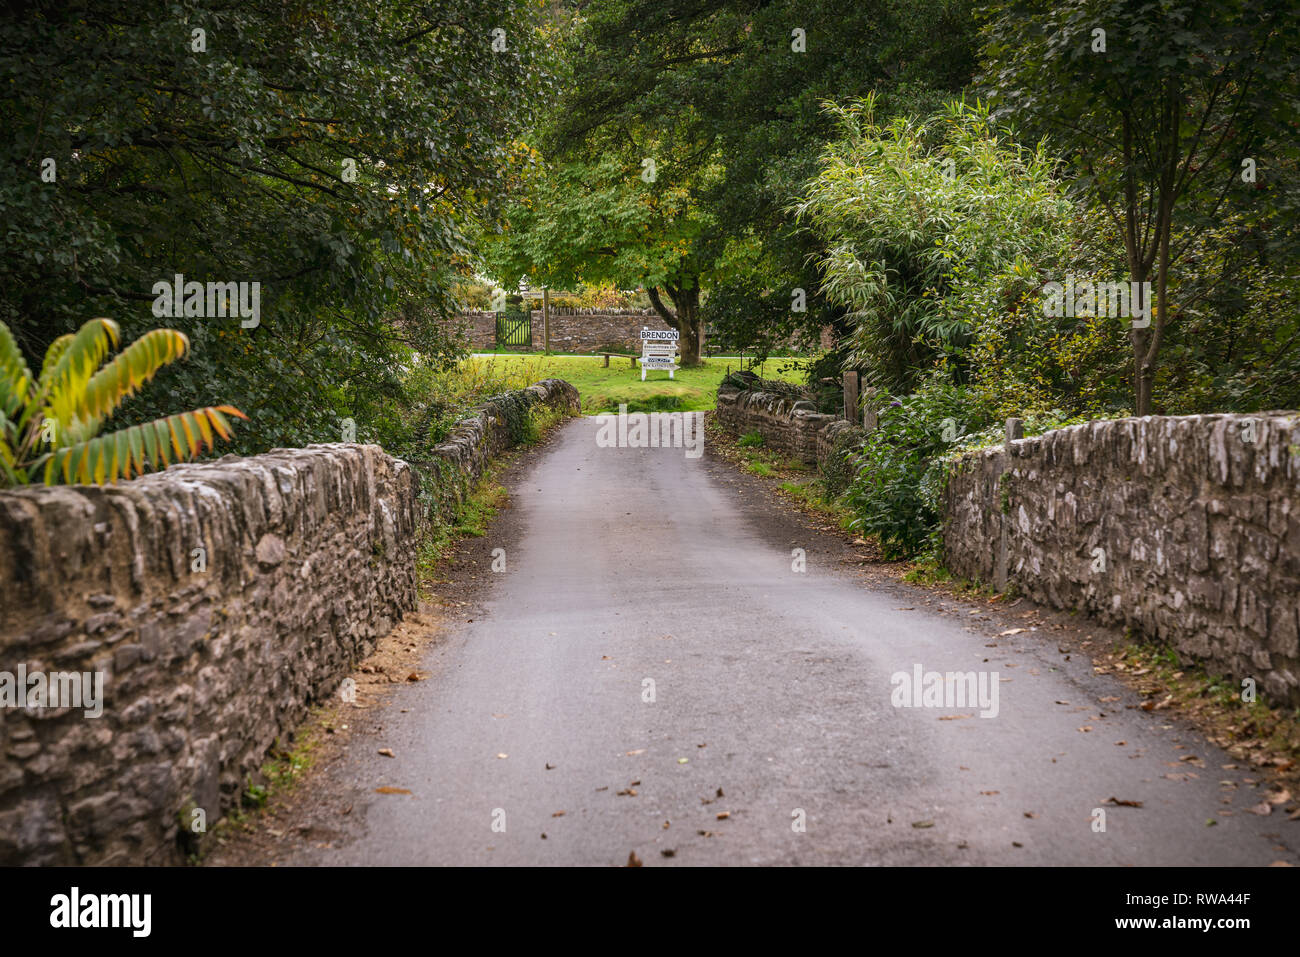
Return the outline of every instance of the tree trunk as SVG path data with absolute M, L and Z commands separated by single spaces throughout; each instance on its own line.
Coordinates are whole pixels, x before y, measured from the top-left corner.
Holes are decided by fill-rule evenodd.
M 690 288 L 680 288 L 670 285 L 665 287 L 675 307 L 675 311 L 667 309 L 656 287 L 647 287 L 647 293 L 655 310 L 669 326 L 679 332 L 679 348 L 682 367 L 699 365 L 703 333 L 699 310 L 699 288 L 697 282 L 692 281 Z

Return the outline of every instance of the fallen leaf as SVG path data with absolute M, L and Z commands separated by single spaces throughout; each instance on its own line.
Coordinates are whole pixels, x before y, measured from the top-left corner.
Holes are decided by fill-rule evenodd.
M 924 829 L 934 827 L 934 821 L 918 821 L 916 822 L 912 822 L 911 827 L 918 829 Z
M 389 786 L 385 786 L 374 789 L 375 793 L 386 794 L 412 794 L 410 790 L 402 788 Z
M 642 748 L 638 749 L 632 750 L 625 752 L 625 756 L 633 756 L 641 754 L 645 752 L 646 748 Z
M 395 755 L 391 748 L 382 748 L 378 750 L 378 754 L 394 759 Z
M 1012 628 L 999 633 L 997 637 L 1009 636 L 1022 633 L 1027 630 L 1023 628 Z
M 632 851 L 629 855 L 628 861 L 626 865 L 628 867 L 642 867 L 643 864 L 641 860 L 637 855 L 635 851 Z
M 1256 805 L 1247 809 L 1251 813 L 1261 816 L 1269 816 L 1272 812 L 1272 805 L 1265 801 L 1263 801 Z
M 1266 798 L 1267 802 L 1273 805 L 1278 805 L 1286 803 L 1291 800 L 1292 796 L 1290 791 L 1286 789 L 1272 793 Z
M 670 858 L 674 857 L 676 852 L 675 849 L 661 849 L 661 855 L 666 858 Z
M 1000 794 L 1000 791 L 996 790 L 987 790 L 985 791 L 980 791 L 979 794 L 988 796 Z
M 720 798 L 725 796 L 722 787 L 718 787 L 715 797 Z
M 504 753 L 499 753 L 495 756 L 499 759 L 504 759 L 508 758 L 508 754 Z
M 556 766 L 546 762 L 545 767 L 546 770 L 550 770 L 555 769 Z
M 716 820 L 725 820 L 730 818 L 730 812 L 726 811 L 722 812 L 718 812 L 716 816 Z
M 1117 806 L 1122 806 L 1139 808 L 1143 807 L 1143 802 L 1139 801 L 1123 800 L 1113 797 L 1108 798 L 1108 803 L 1111 803 Z
M 1037 814 L 1034 812 L 1024 812 L 1024 817 L 1032 819 L 1037 818 Z
M 1270 867 L 1293 867 L 1294 865 L 1286 861 L 1282 860 L 1278 860 L 1273 862 L 1268 865 Z
M 551 816 L 554 818 L 565 816 L 566 812 L 567 811 L 562 810 L 555 812 L 553 812 Z
M 1085 733 L 1093 731 L 1092 726 L 1085 726 L 1075 729 L 1079 732 L 1083 732 Z
M 975 717 L 971 714 L 962 714 L 958 715 L 939 716 L 937 720 L 944 721 L 951 721 L 965 719 Z
M 689 762 L 689 758 L 682 757 L 677 759 L 677 764 L 685 764 Z
M 1020 848 L 1024 846 L 1021 842 L 1013 841 L 1012 844 L 1013 848 L 1014 847 Z

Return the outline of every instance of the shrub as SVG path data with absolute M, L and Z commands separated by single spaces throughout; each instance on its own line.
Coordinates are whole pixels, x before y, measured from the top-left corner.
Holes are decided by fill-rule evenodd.
M 861 460 L 843 499 L 853 513 L 851 527 L 877 538 L 886 559 L 913 557 L 927 548 L 938 525 L 937 498 L 923 488 L 928 473 L 957 437 L 972 424 L 972 417 L 979 414 L 970 404 L 969 390 L 932 376 L 916 394 L 897 398 L 882 394 L 877 428 L 868 432 L 860 450 L 844 449 L 842 456 L 857 454 Z M 982 419 L 974 418 L 980 429 L 986 424 Z

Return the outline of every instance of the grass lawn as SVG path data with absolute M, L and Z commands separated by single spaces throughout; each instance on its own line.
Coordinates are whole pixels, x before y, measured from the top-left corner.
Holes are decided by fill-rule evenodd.
M 464 361 L 476 364 L 477 370 L 491 373 L 524 385 L 547 378 L 562 378 L 579 389 L 584 415 L 617 410 L 620 403 L 626 403 L 630 412 L 714 409 L 717 389 L 729 366 L 733 371 L 740 367 L 738 359 L 712 358 L 695 368 L 675 370 L 675 379 L 670 380 L 666 371 L 650 370 L 643 384 L 639 365 L 633 368 L 628 358 L 611 357 L 609 368 L 604 368 L 602 357 L 511 356 L 472 357 Z M 757 372 L 761 377 L 803 382 L 802 371 L 808 360 L 801 358 L 770 358 Z

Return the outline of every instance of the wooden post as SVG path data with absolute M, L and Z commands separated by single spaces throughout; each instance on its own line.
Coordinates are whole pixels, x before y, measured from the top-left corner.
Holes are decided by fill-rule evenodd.
M 875 399 L 877 391 L 877 387 L 867 387 L 864 391 L 863 427 L 868 431 L 874 430 L 878 424 L 878 415 L 875 405 Z
M 544 347 L 544 351 L 550 353 L 550 342 L 549 319 L 550 314 L 549 305 L 549 288 L 544 286 L 543 291 L 542 309 L 543 317 Z
M 861 421 L 859 413 L 858 399 L 859 391 L 859 374 L 855 371 L 844 372 L 843 383 L 843 415 L 846 420 L 855 425 Z
M 610 357 L 608 353 L 604 355 L 603 367 L 607 368 L 609 367 Z
M 1016 418 L 1008 418 L 1005 423 L 1004 442 L 1001 461 L 1002 467 L 997 486 L 998 508 L 1000 516 L 1000 534 L 994 574 L 994 587 L 996 591 L 1003 592 L 1007 585 L 1009 574 L 1009 535 L 1010 523 L 1014 520 L 1009 505 L 1003 506 L 1003 498 L 1005 486 L 1005 477 L 1009 472 L 1011 442 L 1023 438 L 1023 420 Z

